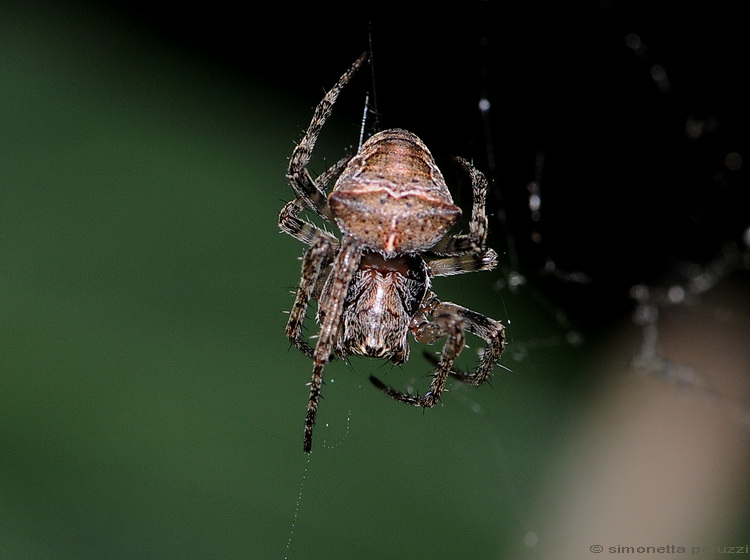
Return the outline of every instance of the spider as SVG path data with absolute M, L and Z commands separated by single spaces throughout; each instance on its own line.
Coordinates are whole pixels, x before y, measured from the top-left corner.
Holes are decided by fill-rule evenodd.
M 426 409 L 439 402 L 449 375 L 477 386 L 489 380 L 506 344 L 503 324 L 454 303 L 441 301 L 430 289 L 430 278 L 493 269 L 497 263 L 497 253 L 485 247 L 487 224 L 485 211 L 487 179 L 465 159 L 456 158 L 472 181 L 473 203 L 468 234 L 448 233 L 461 215 L 429 150 L 415 134 L 401 129 L 384 130 L 369 137 L 353 157 L 345 157 L 314 179 L 307 168 L 315 143 L 341 91 L 368 56 L 364 52 L 317 105 L 309 127 L 291 155 L 287 176 L 297 196 L 280 210 L 279 229 L 309 246 L 302 263 L 301 277 L 285 331 L 291 343 L 314 362 L 304 432 L 303 451 L 311 453 L 312 437 L 326 363 L 335 355 L 345 360 L 350 354 L 383 359 L 402 365 L 409 357 L 408 333 L 424 345 L 446 339 L 428 390 L 423 396 L 399 392 L 371 375 L 372 383 L 394 400 Z M 464 334 L 467 330 L 487 342 L 476 369 L 467 373 L 452 366 L 464 347 Z M 303 323 L 311 300 L 317 300 L 319 333 L 314 347 L 302 337 Z M 298 216 L 306 207 L 340 229 L 341 239 Z M 337 178 L 329 195 L 325 190 Z

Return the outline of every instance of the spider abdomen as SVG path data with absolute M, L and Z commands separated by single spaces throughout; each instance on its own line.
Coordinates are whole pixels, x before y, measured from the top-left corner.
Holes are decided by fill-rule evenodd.
M 370 137 L 348 164 L 337 181 L 329 198 L 329 204 L 337 223 L 344 233 L 355 237 L 371 249 L 390 254 L 424 251 L 434 246 L 459 219 L 462 211 L 454 203 L 443 177 L 427 147 L 416 135 L 402 129 L 390 129 Z

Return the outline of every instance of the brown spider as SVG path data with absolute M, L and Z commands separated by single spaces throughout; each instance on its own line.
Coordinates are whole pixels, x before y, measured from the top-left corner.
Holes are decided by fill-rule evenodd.
M 366 52 L 357 60 L 318 104 L 308 129 L 289 160 L 288 177 L 297 197 L 285 205 L 278 218 L 281 230 L 310 246 L 303 259 L 301 279 L 285 331 L 291 343 L 314 361 L 304 435 L 304 451 L 309 453 L 325 366 L 333 354 L 345 359 L 350 354 L 387 359 L 398 365 L 409 358 L 408 332 L 425 345 L 442 338 L 446 340 L 428 391 L 423 396 L 401 393 L 371 376 L 371 381 L 389 396 L 404 403 L 427 408 L 438 403 L 449 375 L 478 386 L 488 380 L 505 347 L 504 326 L 499 322 L 455 304 L 441 301 L 430 290 L 430 277 L 494 269 L 497 261 L 496 252 L 485 247 L 487 220 L 485 213 L 487 186 L 484 176 L 463 158 L 458 160 L 472 178 L 473 204 L 468 234 L 448 234 L 461 215 L 429 150 L 417 136 L 400 128 L 382 131 L 369 138 L 354 157 L 343 158 L 314 180 L 307 168 L 316 141 L 340 92 L 367 58 Z M 464 345 L 464 329 L 482 338 L 487 345 L 475 370 L 465 373 L 452 367 Z M 314 349 L 301 335 L 307 307 L 313 299 L 318 301 L 317 319 L 321 328 Z M 337 225 L 342 233 L 342 240 L 298 216 L 305 207 L 314 210 L 322 218 Z M 326 196 L 326 186 L 338 176 L 330 194 Z M 426 262 L 424 254 L 436 258 Z

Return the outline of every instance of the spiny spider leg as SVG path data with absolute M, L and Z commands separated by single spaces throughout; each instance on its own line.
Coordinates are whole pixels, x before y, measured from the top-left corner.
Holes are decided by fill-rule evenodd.
M 439 255 L 458 255 L 466 253 L 479 253 L 483 251 L 486 242 L 488 221 L 485 210 L 488 188 L 487 180 L 483 174 L 464 158 L 457 157 L 455 158 L 469 175 L 471 179 L 473 198 L 472 213 L 469 224 L 469 234 L 450 234 L 440 241 L 430 252 Z
M 395 390 L 373 376 L 369 377 L 372 383 L 392 398 L 406 404 L 428 408 L 439 402 L 448 374 L 473 385 L 479 385 L 489 380 L 493 369 L 503 351 L 505 344 L 504 328 L 502 324 L 469 309 L 449 302 L 442 302 L 433 294 L 428 294 L 423 311 L 415 316 L 411 329 L 414 335 L 420 342 L 429 344 L 440 338 L 447 337 L 445 344 L 435 370 L 430 388 L 424 396 L 411 395 Z M 454 368 L 453 363 L 460 354 L 464 345 L 464 329 L 484 339 L 487 344 L 479 364 L 473 372 L 463 372 Z M 432 321 L 427 320 L 426 315 L 432 316 Z
M 310 300 L 316 297 L 316 289 L 319 293 L 320 285 L 338 247 L 339 243 L 337 238 L 311 223 L 298 218 L 299 213 L 304 209 L 305 202 L 299 197 L 284 206 L 279 217 L 279 225 L 284 232 L 311 246 L 304 256 L 300 284 L 296 292 L 295 301 L 291 311 L 285 332 L 292 344 L 309 357 L 312 357 L 312 348 L 301 337 L 302 327 Z M 333 177 L 337 176 L 351 157 L 346 157 L 339 161 L 318 177 L 316 181 L 324 190 Z M 313 201 L 318 207 L 328 206 L 325 198 L 319 199 L 317 192 Z
M 479 363 L 475 369 L 470 372 L 465 372 L 453 368 L 450 375 L 465 382 L 475 385 L 479 385 L 490 380 L 494 367 L 504 350 L 506 343 L 504 327 L 501 323 L 472 310 L 450 302 L 440 302 L 436 308 L 461 317 L 466 329 L 473 334 L 483 339 L 486 343 Z
M 301 331 L 309 301 L 316 296 L 315 291 L 320 285 L 327 268 L 331 263 L 339 242 L 335 236 L 298 217 L 305 204 L 302 198 L 298 197 L 288 203 L 283 207 L 279 217 L 279 224 L 282 231 L 311 246 L 304 256 L 300 284 L 296 292 L 295 301 L 289 316 L 285 332 L 292 344 L 309 357 L 312 357 L 312 348 L 301 338 Z M 338 175 L 352 157 L 344 157 L 319 176 L 315 183 L 321 185 L 323 191 L 332 178 Z M 326 197 L 320 198 L 316 192 L 312 200 L 321 213 L 329 212 Z
M 298 197 L 323 217 L 330 218 L 330 212 L 324 212 L 325 207 L 319 206 L 319 199 L 326 199 L 325 193 L 311 176 L 306 167 L 311 159 L 314 146 L 326 121 L 331 115 L 333 106 L 340 92 L 350 80 L 355 72 L 367 60 L 367 53 L 363 53 L 326 94 L 316 108 L 308 128 L 300 142 L 295 148 L 290 159 L 287 176 Z
M 310 246 L 314 245 L 321 238 L 326 239 L 331 243 L 337 244 L 338 242 L 335 236 L 321 229 L 311 222 L 301 219 L 298 216 L 305 207 L 307 203 L 301 198 L 297 198 L 286 203 L 279 214 L 279 226 L 282 231 Z
M 320 215 L 333 222 L 325 191 L 329 182 L 339 174 L 352 157 L 344 157 L 319 176 L 314 183 L 320 187 L 308 198 L 299 197 L 287 203 L 282 209 L 279 216 L 279 225 L 282 231 L 286 233 L 308 245 L 313 245 L 320 236 L 324 237 L 334 243 L 338 244 L 338 240 L 332 235 L 316 226 L 310 222 L 303 220 L 298 217 L 301 211 L 309 204 L 313 204 L 313 209 Z
M 308 249 L 303 259 L 302 270 L 300 284 L 296 292 L 295 300 L 289 316 L 285 331 L 286 336 L 295 347 L 309 357 L 313 357 L 313 349 L 302 337 L 301 332 L 310 300 L 314 297 L 314 293 L 324 274 L 333 260 L 338 241 L 334 244 L 325 238 L 321 237 Z
M 323 381 L 323 373 L 325 365 L 329 360 L 334 344 L 334 338 L 342 316 L 346 294 L 356 271 L 360 264 L 363 249 L 361 243 L 352 237 L 345 237 L 342 241 L 340 249 L 334 260 L 332 268 L 323 290 L 325 298 L 321 297 L 320 302 L 325 300 L 326 304 L 319 307 L 318 315 L 320 323 L 320 332 L 316 347 L 313 352 L 313 370 L 310 386 L 310 394 L 305 424 L 303 448 L 305 452 L 310 453 L 312 446 L 312 434 Z
M 481 251 L 434 260 L 427 263 L 431 277 L 446 276 L 494 269 L 497 265 L 498 257 L 496 252 L 492 249 L 485 249 Z
M 447 379 L 453 370 L 453 363 L 460 353 L 464 345 L 464 327 L 462 318 L 449 310 L 440 308 L 440 301 L 431 293 L 426 296 L 422 311 L 418 312 L 413 319 L 410 329 L 416 338 L 421 342 L 429 344 L 440 338 L 446 338 L 442 352 L 434 373 L 430 387 L 424 395 L 412 395 L 401 392 L 385 384 L 374 376 L 370 377 L 371 382 L 393 399 L 414 406 L 428 408 L 433 406 L 439 402 Z M 434 317 L 431 321 L 427 319 L 427 315 Z

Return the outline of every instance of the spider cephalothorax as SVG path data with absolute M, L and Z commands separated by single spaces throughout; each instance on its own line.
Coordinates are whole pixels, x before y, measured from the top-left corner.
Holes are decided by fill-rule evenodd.
M 449 374 L 477 386 L 489 379 L 505 345 L 504 328 L 501 323 L 453 303 L 440 301 L 430 290 L 430 277 L 493 269 L 498 258 L 494 251 L 485 247 L 487 224 L 485 209 L 487 189 L 485 177 L 467 161 L 458 159 L 472 179 L 473 203 L 468 234 L 453 234 L 449 231 L 461 215 L 429 150 L 416 135 L 401 129 L 384 130 L 370 137 L 353 157 L 341 160 L 314 180 L 307 169 L 313 147 L 340 91 L 367 57 L 362 55 L 318 104 L 308 130 L 290 158 L 288 177 L 297 197 L 283 207 L 278 221 L 282 230 L 310 246 L 303 260 L 301 280 L 286 328 L 287 338 L 314 361 L 304 438 L 304 451 L 311 452 L 313 428 L 323 380 L 323 371 L 332 354 L 342 357 L 357 355 L 386 359 L 400 365 L 409 357 L 408 333 L 426 345 L 444 337 L 445 343 L 428 391 L 422 396 L 398 392 L 371 376 L 372 382 L 392 398 L 415 406 L 430 407 L 438 402 Z M 461 372 L 452 366 L 463 348 L 465 329 L 487 341 L 478 366 L 471 372 Z M 301 335 L 307 306 L 313 299 L 318 301 L 319 336 L 314 348 Z M 307 207 L 340 228 L 342 239 L 299 218 L 300 212 Z M 328 197 L 325 188 L 335 178 L 335 183 Z

